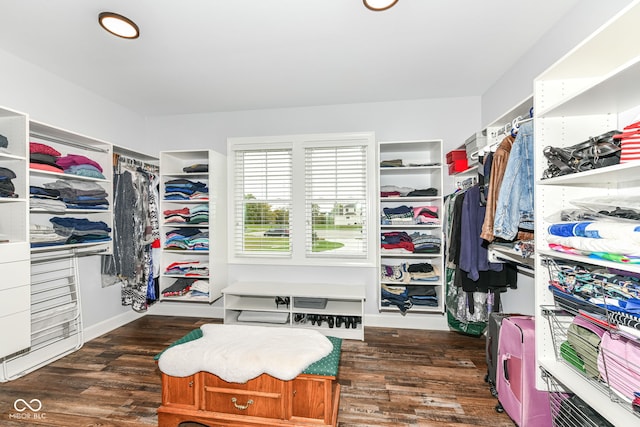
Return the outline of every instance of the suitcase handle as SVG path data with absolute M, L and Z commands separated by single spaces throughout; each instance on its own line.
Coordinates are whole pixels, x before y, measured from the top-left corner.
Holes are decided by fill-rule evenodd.
M 508 363 L 507 364 L 508 358 L 505 358 L 503 361 L 503 367 L 504 377 L 508 382 L 509 380 Z

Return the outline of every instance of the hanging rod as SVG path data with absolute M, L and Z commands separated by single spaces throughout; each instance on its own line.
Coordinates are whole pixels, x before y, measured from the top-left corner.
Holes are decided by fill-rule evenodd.
M 492 132 L 492 137 L 494 138 L 501 135 L 509 133 L 512 129 L 517 128 L 522 124 L 533 120 L 533 117 L 521 118 L 523 117 L 519 116 L 507 123 L 500 128 L 496 131 Z
M 97 152 L 108 153 L 110 150 L 98 147 L 87 144 L 80 143 L 52 137 L 50 136 L 37 133 L 33 132 L 30 132 L 30 136 L 48 141 L 65 145 Z

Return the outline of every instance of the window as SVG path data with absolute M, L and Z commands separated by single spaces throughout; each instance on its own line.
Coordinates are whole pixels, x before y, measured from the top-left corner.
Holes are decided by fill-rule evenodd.
M 265 253 L 273 255 L 289 257 L 291 253 L 290 235 L 291 231 L 290 219 L 292 190 L 292 168 L 291 149 L 254 149 L 235 151 L 235 210 L 234 217 L 236 225 L 235 230 L 235 252 L 242 255 Z
M 336 134 L 257 138 L 230 138 L 228 150 L 233 179 L 230 210 L 234 223 L 231 239 L 231 260 L 236 262 L 279 263 L 298 264 L 373 265 L 377 240 L 370 235 L 375 229 L 375 209 L 371 209 L 375 196 L 375 147 L 372 133 L 357 134 Z
M 367 152 L 365 145 L 322 147 L 305 148 L 305 181 L 307 226 L 305 247 L 307 256 L 341 256 L 366 257 L 367 253 L 366 239 L 367 189 L 366 157 Z

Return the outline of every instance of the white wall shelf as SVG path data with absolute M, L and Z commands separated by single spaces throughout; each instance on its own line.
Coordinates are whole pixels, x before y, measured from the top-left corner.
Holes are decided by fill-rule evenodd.
M 400 311 L 398 306 L 383 304 L 382 286 L 397 286 L 404 287 L 406 291 L 417 290 L 420 285 L 434 289 L 437 302 L 433 305 L 425 305 L 413 304 L 407 311 L 426 313 L 443 313 L 445 296 L 444 285 L 444 247 L 441 218 L 443 203 L 443 140 L 411 140 L 409 141 L 378 141 L 379 177 L 378 181 L 381 189 L 388 187 L 412 188 L 418 190 L 435 189 L 437 194 L 429 196 L 413 196 L 407 195 L 387 197 L 379 196 L 378 203 L 380 220 L 378 229 L 381 245 L 383 233 L 403 232 L 409 235 L 416 233 L 437 237 L 441 239 L 440 251 L 436 253 L 402 252 L 385 251 L 379 245 L 378 278 L 379 282 L 378 295 L 378 307 L 380 311 Z M 403 206 L 413 207 L 432 206 L 437 209 L 438 219 L 437 224 L 401 223 L 387 223 L 383 220 L 385 208 L 397 208 Z M 404 280 L 399 282 L 383 280 L 382 271 L 388 266 L 400 266 L 427 263 L 433 266 L 439 274 L 438 280 L 432 281 Z M 385 162 L 401 160 L 401 166 L 385 166 Z
M 160 152 L 160 210 L 159 214 L 162 251 L 160 277 L 160 301 L 169 301 L 211 303 L 222 296 L 221 289 L 227 285 L 227 233 L 226 208 L 219 203 L 226 203 L 226 158 L 219 153 L 209 150 L 178 150 Z M 191 248 L 180 250 L 166 248 L 167 234 L 173 230 L 199 231 L 208 233 L 208 249 L 198 248 Z M 175 200 L 166 197 L 166 183 L 173 180 L 183 180 L 206 184 L 208 193 L 198 198 Z M 192 291 L 178 296 L 165 296 L 162 292 L 180 279 L 198 279 L 208 283 L 208 295 L 195 295 Z M 191 213 L 196 207 L 205 207 L 208 214 L 208 222 L 196 223 L 166 221 L 164 213 L 168 210 L 188 209 Z M 169 265 L 180 262 L 194 262 L 208 267 L 208 273 L 199 276 L 174 274 L 166 271 Z M 209 170 L 202 172 L 185 172 L 184 169 L 195 165 L 207 165 Z
M 365 293 L 365 285 L 317 283 L 248 282 L 239 282 L 231 285 L 222 290 L 224 297 L 224 324 L 257 324 L 253 322 L 238 321 L 238 316 L 244 311 L 260 313 L 276 313 L 286 314 L 286 321 L 279 323 L 271 323 L 263 322 L 258 324 L 265 326 L 308 328 L 320 331 L 326 335 L 349 339 L 364 339 L 364 328 L 363 324 Z M 323 298 L 327 299 L 325 308 L 308 308 L 296 306 L 295 298 Z M 357 323 L 351 323 L 348 328 L 343 324 L 339 328 L 336 322 L 338 317 L 356 319 Z M 289 304 L 276 304 L 275 297 L 288 298 Z M 309 315 L 316 315 L 322 318 L 319 323 L 312 324 Z M 330 328 L 329 317 L 334 324 Z
M 554 349 L 552 333 L 542 307 L 555 305 L 553 295 L 548 289 L 549 273 L 543 261 L 548 257 L 571 262 L 619 269 L 634 273 L 640 272 L 640 267 L 554 251 L 547 244 L 547 228 L 553 221 L 549 217 L 563 208 L 576 209 L 571 200 L 627 194 L 640 194 L 640 162 L 629 163 L 548 179 L 541 179 L 548 164 L 542 153 L 545 146 L 569 146 L 614 129 L 620 129 L 630 123 L 619 123 L 619 117 L 627 110 L 640 105 L 640 91 L 637 82 L 640 77 L 640 46 L 634 42 L 640 35 L 640 27 L 634 24 L 640 17 L 640 2 L 635 1 L 609 22 L 537 78 L 534 83 L 536 180 L 535 198 L 536 238 L 535 260 L 536 272 L 536 356 L 538 364 L 568 389 L 587 403 L 616 426 L 640 425 L 640 418 L 632 412 L 626 402 L 611 398 L 608 392 L 558 358 Z M 539 377 L 537 387 L 545 388 L 544 379 Z
M 64 244 L 32 244 L 32 252 L 56 251 L 82 247 L 84 253 L 93 252 L 103 254 L 112 253 L 113 247 L 113 191 L 112 144 L 99 140 L 34 121 L 29 121 L 29 141 L 46 145 L 60 152 L 61 157 L 69 155 L 83 156 L 101 165 L 103 178 L 60 172 L 53 172 L 33 168 L 29 168 L 29 185 L 40 187 L 54 182 L 79 183 L 93 183 L 102 188 L 106 193 L 107 207 L 103 209 L 80 209 L 70 208 L 61 212 L 56 209 L 52 210 L 43 209 L 38 207 L 30 210 L 29 223 L 34 225 L 52 227 L 50 219 L 54 217 L 73 218 L 95 222 L 102 222 L 111 230 L 108 241 L 82 242 L 72 242 Z

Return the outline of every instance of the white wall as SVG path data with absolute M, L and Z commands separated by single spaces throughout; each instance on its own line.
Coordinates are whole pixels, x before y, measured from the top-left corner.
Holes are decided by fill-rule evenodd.
M 446 152 L 463 144 L 465 139 L 480 126 L 480 97 L 462 97 L 390 102 L 247 111 L 190 115 L 152 117 L 147 119 L 147 152 L 178 149 L 207 148 L 226 154 L 226 140 L 230 137 L 244 137 L 316 133 L 374 131 L 378 140 L 443 139 Z
M 534 79 L 595 31 L 626 6 L 634 0 L 581 0 L 577 6 L 568 13 L 527 52 L 506 52 L 505 55 L 513 55 L 515 63 L 506 73 L 499 78 L 482 96 L 481 105 L 483 127 L 487 125 L 524 99 L 532 95 Z M 527 21 L 526 17 L 510 17 L 514 19 L 521 19 L 524 25 L 532 25 L 536 24 Z
M 0 60 L 2 76 L 0 80 L 0 106 L 28 114 L 30 119 L 73 132 L 127 147 L 135 147 L 144 139 L 144 122 L 142 117 L 77 86 L 28 63 L 12 55 L 0 50 Z M 83 304 L 83 317 L 85 329 L 89 338 L 108 330 L 114 321 L 122 317 L 129 318 L 133 312 L 129 307 L 123 307 L 120 302 L 120 288 L 116 286 L 102 288 L 100 278 L 100 257 L 93 256 L 79 259 L 81 297 Z
M 468 136 L 480 127 L 479 97 L 464 97 L 394 102 L 312 107 L 147 118 L 148 153 L 153 148 L 160 150 L 199 148 L 209 148 L 226 154 L 226 141 L 228 137 L 246 137 L 293 134 L 374 131 L 378 140 L 444 139 L 444 153 L 461 145 Z M 378 293 L 377 269 L 373 268 L 335 268 L 287 267 L 231 265 L 228 272 L 230 282 L 241 280 L 262 280 L 316 282 L 322 277 L 329 281 L 346 282 L 353 281 L 367 284 L 366 320 L 368 325 L 394 326 L 421 328 L 446 328 L 446 318 L 441 315 L 417 315 L 413 312 L 403 318 L 399 313 L 379 314 L 377 309 Z M 154 309 L 152 313 L 184 313 L 185 308 L 178 304 L 170 305 L 163 303 Z M 198 310 L 199 315 L 219 314 L 220 300 L 211 311 Z M 453 191 L 453 181 L 445 178 L 447 185 L 444 195 Z

